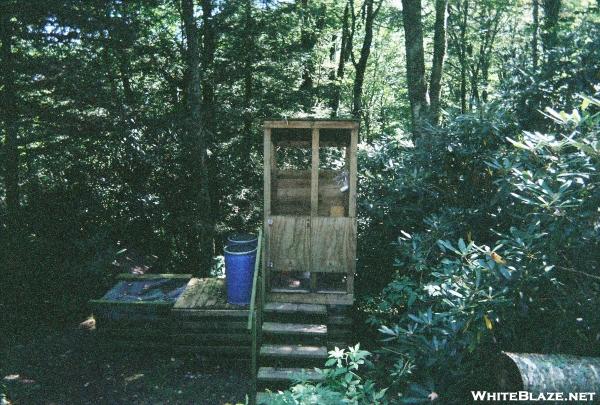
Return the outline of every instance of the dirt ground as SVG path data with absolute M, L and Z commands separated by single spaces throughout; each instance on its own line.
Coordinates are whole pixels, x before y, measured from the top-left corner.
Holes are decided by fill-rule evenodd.
M 100 345 L 94 331 L 74 328 L 63 331 L 46 332 L 35 337 L 9 345 L 0 352 L 0 404 L 2 404 L 2 393 L 6 392 L 5 402 L 24 405 L 37 404 L 199 404 L 215 405 L 245 403 L 246 394 L 250 386 L 248 362 L 210 359 L 195 355 L 177 355 L 144 351 L 117 351 Z

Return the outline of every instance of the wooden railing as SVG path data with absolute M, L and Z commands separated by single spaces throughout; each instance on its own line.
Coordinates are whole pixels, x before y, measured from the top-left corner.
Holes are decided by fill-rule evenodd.
M 250 404 L 255 404 L 257 387 L 256 380 L 258 351 L 261 338 L 262 312 L 264 304 L 264 276 L 261 272 L 263 239 L 262 236 L 262 229 L 260 229 L 258 235 L 257 252 L 254 270 L 249 314 L 247 327 L 251 332 L 252 337 L 251 354 L 251 381 Z
M 251 331 L 254 318 L 255 318 L 256 302 L 257 289 L 260 289 L 258 283 L 260 276 L 259 274 L 261 266 L 262 242 L 262 229 L 260 229 L 258 234 L 256 258 L 255 262 L 252 287 L 250 303 L 249 314 L 247 328 Z

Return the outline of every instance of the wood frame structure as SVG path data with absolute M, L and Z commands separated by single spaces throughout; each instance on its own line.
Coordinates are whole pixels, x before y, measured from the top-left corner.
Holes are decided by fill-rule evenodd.
M 265 293 L 268 301 L 276 301 L 300 303 L 341 304 L 352 304 L 354 297 L 354 279 L 356 256 L 356 231 L 357 146 L 360 124 L 354 120 L 326 119 L 295 119 L 291 120 L 269 120 L 264 122 L 264 232 L 265 238 L 264 277 L 267 284 Z M 310 154 L 310 170 L 297 170 L 278 167 L 278 155 L 284 148 L 299 148 Z M 275 273 L 310 273 L 309 287 L 294 290 L 275 288 L 271 282 Z M 320 168 L 320 156 L 323 148 L 345 148 L 342 171 L 325 170 Z M 319 282 L 327 277 L 339 280 L 343 283 L 342 289 L 322 289 Z M 345 187 L 340 188 L 339 175 L 345 175 Z

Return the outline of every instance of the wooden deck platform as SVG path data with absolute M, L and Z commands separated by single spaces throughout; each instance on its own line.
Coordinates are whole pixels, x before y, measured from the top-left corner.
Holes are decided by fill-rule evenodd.
M 248 307 L 237 306 L 226 303 L 225 279 L 212 278 L 194 278 L 190 276 L 168 275 L 122 275 L 117 279 L 135 281 L 163 278 L 172 278 L 187 279 L 187 286 L 175 302 L 161 302 L 143 301 L 123 302 L 104 299 L 90 301 L 96 320 L 97 330 L 102 342 L 127 349 L 165 350 L 179 352 L 201 353 L 207 355 L 226 355 L 243 358 L 249 357 L 251 342 L 251 336 L 247 326 L 249 311 Z

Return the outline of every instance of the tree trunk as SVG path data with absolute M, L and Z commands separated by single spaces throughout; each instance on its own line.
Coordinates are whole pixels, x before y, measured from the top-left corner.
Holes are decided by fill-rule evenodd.
M 434 37 L 432 66 L 429 89 L 430 109 L 430 115 L 431 123 L 435 125 L 439 124 L 440 108 L 441 84 L 444 60 L 446 51 L 446 37 L 447 15 L 448 0 L 436 0 L 435 8 L 436 16 L 435 20 Z
M 212 0 L 202 0 L 202 8 L 203 12 L 202 19 L 202 32 L 203 44 L 201 65 L 202 79 L 202 106 L 203 124 L 206 131 L 205 138 L 205 143 L 210 144 L 212 139 L 215 135 L 216 130 L 215 113 L 214 106 L 215 100 L 214 77 L 214 61 L 216 42 L 214 25 L 213 20 L 213 7 Z
M 308 92 L 313 89 L 313 74 L 314 68 L 310 53 L 312 49 L 312 42 L 313 42 L 310 24 L 308 0 L 301 0 L 301 48 L 303 52 L 303 56 L 304 60 L 302 74 L 302 82 L 299 89 Z
M 408 93 L 411 110 L 411 116 L 413 139 L 416 144 L 423 135 L 423 125 L 428 113 L 427 89 L 425 74 L 422 21 L 421 16 L 421 0 L 402 0 L 406 56 L 407 81 Z
M 504 352 L 505 357 L 501 359 L 501 366 L 497 375 L 499 391 L 526 391 L 536 398 L 541 394 L 561 392 L 565 393 L 583 393 L 598 392 L 600 388 L 600 358 L 555 354 L 531 354 L 509 353 Z
M 467 105 L 466 96 L 467 92 L 466 88 L 467 86 L 467 48 L 466 37 L 468 16 L 469 0 L 464 0 L 462 3 L 462 16 L 460 32 L 460 50 L 459 54 L 460 62 L 460 95 L 461 113 L 464 114 L 467 110 Z
M 254 22 L 252 14 L 252 0 L 245 0 L 244 5 L 244 29 L 245 33 L 244 44 L 245 44 L 244 49 L 245 53 L 244 58 L 244 75 L 243 98 L 244 102 L 243 125 L 243 135 L 247 142 L 247 146 L 251 147 L 253 143 L 252 135 L 251 131 L 252 127 L 252 111 L 253 83 L 253 66 L 254 44 Z
M 5 138 L 4 145 L 4 180 L 6 192 L 7 222 L 10 241 L 16 241 L 19 234 L 19 213 L 20 209 L 19 196 L 19 160 L 17 144 L 18 120 L 17 104 L 15 82 L 14 62 L 12 50 L 13 40 L 13 29 L 10 12 L 5 9 L 11 6 L 6 5 L 0 9 L 2 13 L 0 24 L 0 39 L 2 43 L 1 47 L 2 77 L 3 91 L 1 103 L 3 107 L 1 116 L 3 117 Z
M 331 107 L 331 116 L 333 117 L 337 116 L 340 104 L 341 90 L 341 86 L 345 73 L 345 64 L 348 60 L 349 52 L 352 52 L 351 43 L 349 40 L 349 2 L 347 2 L 345 6 L 342 21 L 342 32 L 340 48 L 340 52 L 336 75 L 330 107 Z
M 186 87 L 188 116 L 186 120 L 186 135 L 183 150 L 186 155 L 186 168 L 191 179 L 190 192 L 192 198 L 190 210 L 193 214 L 193 222 L 190 226 L 192 245 L 188 254 L 191 268 L 193 272 L 201 276 L 209 276 L 214 250 L 213 238 L 214 232 L 214 219 L 212 213 L 212 207 L 209 189 L 208 163 L 206 145 L 206 132 L 203 126 L 201 107 L 201 79 L 199 69 L 200 58 L 199 51 L 198 31 L 194 14 L 194 7 L 193 0 L 181 0 L 184 27 L 187 41 L 185 55 L 187 78 L 188 82 Z
M 382 3 L 379 3 L 375 10 L 373 6 L 373 0 L 365 0 L 365 32 L 359 60 L 355 65 L 355 79 L 353 87 L 353 103 L 352 114 L 355 119 L 360 119 L 362 112 L 362 95 L 364 80 L 368 59 L 370 53 L 373 36 L 373 23 Z
M 557 42 L 557 34 L 558 24 L 561 6 L 561 0 L 543 0 L 544 18 L 543 30 L 541 35 L 543 47 L 546 52 L 555 47 Z
M 531 47 L 532 49 L 532 63 L 534 71 L 537 70 L 538 64 L 538 43 L 539 21 L 539 0 L 532 0 L 532 12 L 533 16 L 532 37 Z
M 494 47 L 496 35 L 498 34 L 500 22 L 503 14 L 502 9 L 498 9 L 493 20 L 493 25 L 491 29 L 488 27 L 492 34 L 486 36 L 486 40 L 484 48 L 484 52 L 481 59 L 481 78 L 482 90 L 481 97 L 484 102 L 488 101 L 489 70 L 491 64 L 493 47 Z
M 543 0 L 542 4 L 544 12 L 543 27 L 541 34 L 542 46 L 545 56 L 545 62 L 542 70 L 544 78 L 548 78 L 552 76 L 555 70 L 556 60 L 556 53 L 554 49 L 557 45 L 558 37 L 558 27 L 561 5 L 561 0 Z

